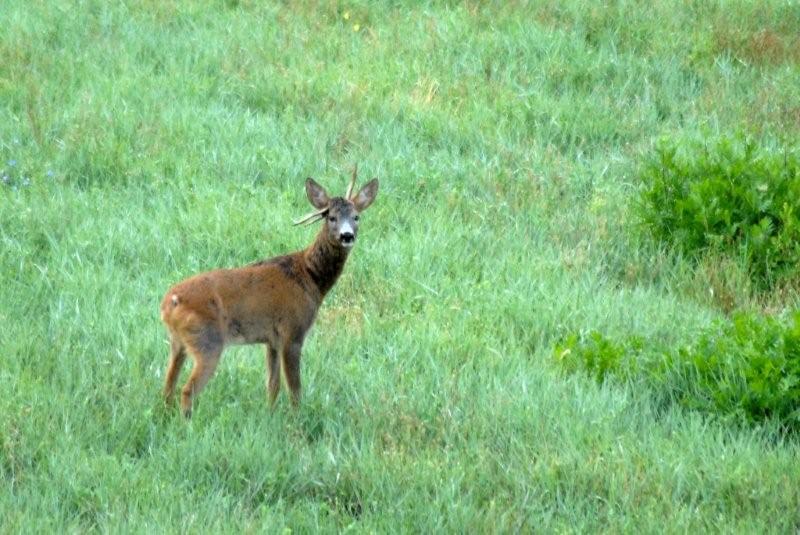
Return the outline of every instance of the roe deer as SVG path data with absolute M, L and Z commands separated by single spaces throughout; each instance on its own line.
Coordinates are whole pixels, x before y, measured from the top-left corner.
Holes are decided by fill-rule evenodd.
M 345 196 L 330 198 L 324 189 L 311 178 L 306 179 L 305 188 L 309 201 L 317 209 L 294 224 L 309 224 L 324 218 L 324 223 L 314 242 L 304 250 L 258 262 L 238 269 L 220 269 L 196 275 L 172 286 L 161 302 L 161 318 L 170 334 L 170 353 L 163 393 L 168 404 L 172 401 L 176 381 L 188 351 L 195 361 L 189 378 L 182 390 L 181 406 L 184 416 L 190 417 L 195 399 L 215 371 L 225 346 L 233 344 L 266 344 L 267 387 L 269 402 L 273 406 L 280 389 L 280 373 L 281 361 L 293 404 L 298 406 L 300 395 L 300 360 L 302 344 L 324 297 L 337 281 L 357 236 L 359 214 L 373 203 L 378 191 L 378 179 L 373 179 L 356 194 L 352 195 L 357 173 L 356 166 Z

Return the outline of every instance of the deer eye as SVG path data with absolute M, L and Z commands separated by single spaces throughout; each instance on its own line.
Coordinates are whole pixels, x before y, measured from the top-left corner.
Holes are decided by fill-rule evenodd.
M 359 216 L 357 215 L 355 215 L 354 218 L 355 221 L 359 221 Z
M 328 219 L 331 223 L 335 223 L 336 221 L 336 217 L 334 216 L 329 216 Z

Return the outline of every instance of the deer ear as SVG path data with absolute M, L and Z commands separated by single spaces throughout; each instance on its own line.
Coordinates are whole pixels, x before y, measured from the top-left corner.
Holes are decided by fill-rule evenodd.
M 359 212 L 364 210 L 370 206 L 374 200 L 378 192 L 379 183 L 377 178 L 374 178 L 360 189 L 356 195 L 352 200 L 356 208 Z
M 329 202 L 329 198 L 324 188 L 311 178 L 309 177 L 306 181 L 305 186 L 307 195 L 310 202 L 316 209 L 322 209 L 328 206 Z

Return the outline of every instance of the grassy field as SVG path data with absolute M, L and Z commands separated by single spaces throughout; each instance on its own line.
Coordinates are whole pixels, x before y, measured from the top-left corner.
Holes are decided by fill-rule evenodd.
M 714 1 L 370 2 L 144 1 L 135 2 L 6 0 L 0 10 L 0 441 L 0 532 L 187 532 L 191 531 L 542 532 L 793 532 L 800 529 L 799 441 L 765 428 L 732 426 L 680 408 L 659 406 L 645 389 L 562 374 L 550 358 L 555 344 L 568 333 L 594 329 L 678 344 L 734 307 L 783 313 L 799 306 L 797 293 L 755 297 L 712 262 L 697 264 L 637 238 L 630 213 L 640 164 L 661 136 L 707 136 L 742 131 L 769 144 L 789 143 L 800 134 L 800 5 L 792 0 Z M 159 399 L 168 349 L 157 306 L 169 284 L 202 270 L 241 265 L 308 245 L 317 229 L 292 227 L 290 221 L 310 210 L 301 184 L 308 175 L 338 193 L 357 161 L 363 176 L 381 178 L 379 199 L 362 219 L 360 237 L 343 276 L 324 304 L 303 351 L 303 406 L 293 412 L 284 389 L 274 412 L 266 406 L 263 347 L 229 348 L 189 423 L 163 407 Z

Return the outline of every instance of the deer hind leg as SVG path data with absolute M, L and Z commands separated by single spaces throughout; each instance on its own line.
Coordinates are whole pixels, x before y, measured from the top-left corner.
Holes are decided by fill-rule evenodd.
M 170 355 L 166 373 L 165 384 L 163 393 L 166 404 L 172 403 L 176 381 L 180 373 L 186 357 L 186 352 L 185 347 L 176 334 L 170 332 Z
M 290 391 L 292 403 L 295 407 L 299 405 L 301 390 L 300 367 L 300 361 L 302 342 L 291 342 L 284 347 L 282 354 L 283 368 L 287 384 Z
M 276 400 L 280 389 L 280 362 L 278 352 L 269 344 L 267 344 L 266 355 L 268 377 L 267 382 L 268 395 L 270 406 L 274 406 Z
M 216 326 L 208 325 L 198 329 L 191 342 L 187 342 L 187 346 L 194 359 L 194 366 L 187 382 L 182 389 L 181 406 L 183 414 L 188 418 L 191 416 L 194 400 L 206 385 L 218 365 L 224 344 L 222 334 Z

